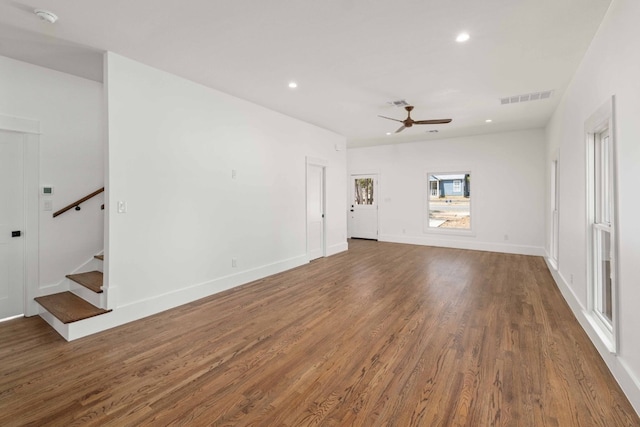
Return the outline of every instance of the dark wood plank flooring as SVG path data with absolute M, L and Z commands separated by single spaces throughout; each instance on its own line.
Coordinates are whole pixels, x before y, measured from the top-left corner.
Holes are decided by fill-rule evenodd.
M 53 426 L 89 425 L 102 426 L 174 425 L 253 426 L 581 426 L 640 426 L 640 421 L 559 293 L 542 259 L 535 257 L 352 240 L 349 251 L 99 334 L 67 343 L 38 318 L 18 319 L 0 324 L 0 426 L 28 425 Z

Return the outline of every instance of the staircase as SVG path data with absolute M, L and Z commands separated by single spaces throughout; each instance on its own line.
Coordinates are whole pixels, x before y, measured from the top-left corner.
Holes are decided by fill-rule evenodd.
M 67 340 L 72 340 L 74 335 L 73 328 L 82 328 L 82 322 L 90 318 L 111 312 L 111 310 L 105 309 L 106 305 L 102 288 L 103 282 L 102 264 L 104 260 L 104 255 L 96 255 L 93 260 L 84 266 L 90 271 L 67 275 L 69 291 L 38 297 L 34 299 L 40 306 L 39 315 Z

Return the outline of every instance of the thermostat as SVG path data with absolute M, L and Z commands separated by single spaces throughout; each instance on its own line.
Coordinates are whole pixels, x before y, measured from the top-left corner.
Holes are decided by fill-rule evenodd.
M 42 188 L 42 195 L 44 196 L 48 196 L 53 195 L 54 191 L 54 187 L 50 186 L 45 186 L 43 187 Z

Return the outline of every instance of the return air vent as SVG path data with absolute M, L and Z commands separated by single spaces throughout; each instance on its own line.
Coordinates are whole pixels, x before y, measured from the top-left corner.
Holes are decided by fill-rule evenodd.
M 511 96 L 500 99 L 501 105 L 511 104 L 524 102 L 531 101 L 542 100 L 550 98 L 553 94 L 553 90 L 549 90 L 547 91 L 537 92 L 526 94 Z
M 402 99 L 400 100 L 392 101 L 388 101 L 387 104 L 397 107 L 399 107 L 404 108 L 404 107 L 409 105 L 406 100 Z

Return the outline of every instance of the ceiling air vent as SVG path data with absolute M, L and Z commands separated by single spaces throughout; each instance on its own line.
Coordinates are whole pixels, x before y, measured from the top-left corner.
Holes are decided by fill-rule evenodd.
M 524 102 L 531 101 L 541 100 L 550 98 L 553 93 L 553 90 L 547 90 L 549 91 L 535 92 L 526 94 L 511 96 L 503 98 L 500 98 L 501 105 L 511 104 Z
M 402 108 L 409 105 L 406 100 L 402 99 L 400 100 L 392 101 L 388 101 L 387 104 L 397 107 L 401 107 Z

